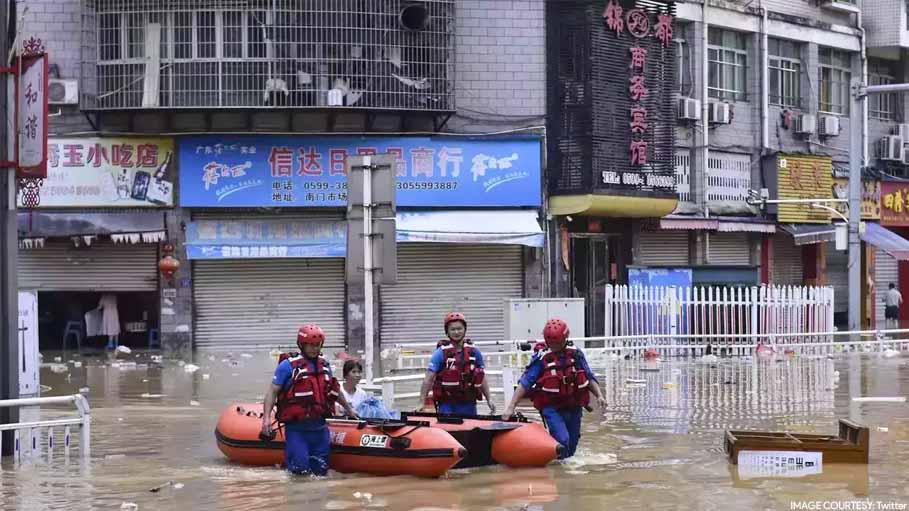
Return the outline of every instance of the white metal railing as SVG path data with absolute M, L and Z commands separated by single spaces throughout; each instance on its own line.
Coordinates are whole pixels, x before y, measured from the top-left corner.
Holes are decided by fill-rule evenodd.
M 708 335 L 719 334 L 732 337 L 742 334 L 787 333 L 812 333 L 834 331 L 834 290 L 830 287 L 765 286 L 744 288 L 707 287 L 614 286 L 606 286 L 605 331 L 607 335 L 623 336 L 656 334 L 685 335 Z
M 88 459 L 91 453 L 90 438 L 90 427 L 91 419 L 89 401 L 81 394 L 64 396 L 0 400 L 0 408 L 70 404 L 75 405 L 79 415 L 69 418 L 0 424 L 0 432 L 13 430 L 13 456 L 16 461 L 20 461 L 26 452 L 32 456 L 40 455 L 42 449 L 45 445 L 49 455 L 52 455 L 57 445 L 55 434 L 55 427 L 63 427 L 63 439 L 62 443 L 64 454 L 68 456 L 72 445 L 70 427 L 77 424 L 80 429 L 79 451 L 82 459 Z M 3 444 L 2 436 L 0 436 L 0 452 L 2 452 Z

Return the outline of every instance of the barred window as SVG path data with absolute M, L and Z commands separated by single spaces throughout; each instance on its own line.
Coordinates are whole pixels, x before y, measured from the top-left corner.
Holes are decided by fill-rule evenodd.
M 874 94 L 868 96 L 869 103 L 869 117 L 876 119 L 888 121 L 899 120 L 901 117 L 899 104 L 900 98 L 898 94 L 892 93 L 888 94 Z M 894 66 L 888 61 L 877 59 L 869 59 L 868 64 L 868 73 L 869 85 L 882 85 L 895 83 L 895 77 Z
M 852 75 L 851 70 L 851 53 L 823 47 L 819 49 L 819 112 L 848 115 L 850 108 L 850 87 Z
M 778 39 L 769 39 L 768 45 L 770 76 L 769 93 L 769 103 L 776 105 L 797 108 L 801 107 L 801 69 L 800 48 L 797 43 Z
M 709 64 L 708 75 L 708 89 L 709 97 L 724 100 L 743 101 L 747 99 L 746 75 L 747 69 L 747 34 L 726 30 L 709 28 L 708 55 Z

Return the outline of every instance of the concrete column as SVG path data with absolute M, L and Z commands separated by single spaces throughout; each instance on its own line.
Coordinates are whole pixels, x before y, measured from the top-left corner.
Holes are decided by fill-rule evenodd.
M 181 264 L 172 282 L 162 277 L 159 281 L 160 313 L 160 332 L 161 348 L 165 357 L 191 360 L 193 345 L 192 339 L 193 331 L 193 288 L 191 264 L 187 257 L 186 245 L 185 226 L 190 220 L 189 212 L 181 208 L 165 211 L 167 239 L 175 248 L 173 255 Z

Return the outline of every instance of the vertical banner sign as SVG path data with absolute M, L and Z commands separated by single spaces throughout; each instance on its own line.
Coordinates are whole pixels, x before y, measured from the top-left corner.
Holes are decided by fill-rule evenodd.
M 594 153 L 603 150 L 599 157 L 607 160 L 598 170 L 601 187 L 642 188 L 670 192 L 674 190 L 674 137 L 675 121 L 671 90 L 673 80 L 673 18 L 669 6 L 658 2 L 641 0 L 609 0 L 602 15 L 605 55 L 594 63 L 594 74 L 608 74 L 593 82 L 605 84 L 605 105 L 601 107 L 611 111 L 597 113 L 607 118 L 624 119 L 609 126 L 594 140 Z M 594 41 L 594 53 L 600 46 Z M 616 69 L 609 66 L 625 64 Z
M 833 195 L 832 160 L 830 156 L 796 155 L 789 155 L 781 153 L 777 157 L 778 198 L 803 200 L 810 199 L 831 199 Z M 830 211 L 820 208 L 815 208 L 808 204 L 779 204 L 777 215 L 779 223 L 830 223 Z
M 20 76 L 18 77 L 16 91 L 16 110 L 17 132 L 16 157 L 18 162 L 17 177 L 46 178 L 47 144 L 48 94 L 48 58 L 39 39 L 32 38 L 24 44 L 23 54 L 19 59 Z

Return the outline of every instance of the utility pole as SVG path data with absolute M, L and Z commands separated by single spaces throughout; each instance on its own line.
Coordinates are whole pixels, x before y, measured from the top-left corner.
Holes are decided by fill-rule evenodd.
M 0 170 L 0 400 L 19 398 L 18 296 L 17 265 L 18 242 L 16 208 L 16 169 L 3 166 Z M 9 160 L 9 126 L 16 126 L 8 104 L 7 88 L 10 80 L 16 79 L 8 72 L 2 72 L 0 76 L 3 86 L 0 90 L 0 110 L 6 118 L 6 122 L 0 123 L 0 160 Z M 10 0 L 0 0 L 0 21 L 3 25 L 4 34 L 0 34 L 0 54 L 6 67 L 10 42 L 13 32 L 10 22 Z M 0 408 L 0 424 L 18 422 L 18 408 Z M 3 446 L 7 448 L 7 452 L 1 454 L 11 454 L 12 442 L 12 431 L 3 432 Z
M 850 167 L 848 187 L 849 213 L 849 252 L 848 265 L 849 309 L 849 330 L 856 331 L 861 329 L 861 292 L 862 286 L 860 225 L 861 221 L 862 168 L 868 163 L 863 161 L 865 142 L 863 134 L 868 95 L 904 92 L 909 91 L 909 83 L 878 85 L 867 86 L 860 78 L 852 81 L 852 102 L 850 112 L 850 146 L 849 157 Z

